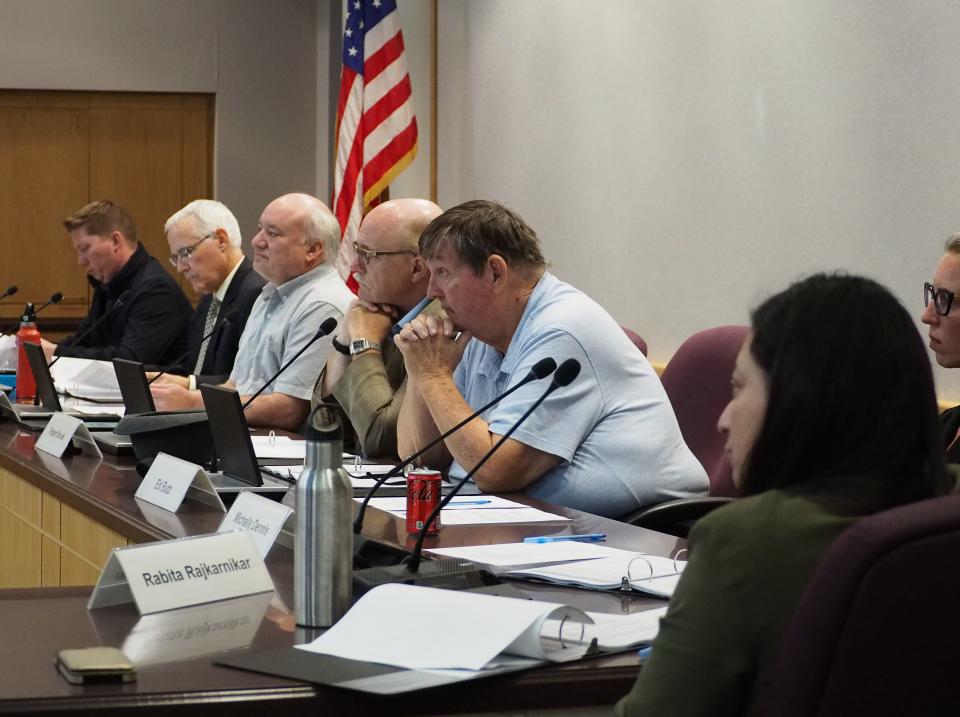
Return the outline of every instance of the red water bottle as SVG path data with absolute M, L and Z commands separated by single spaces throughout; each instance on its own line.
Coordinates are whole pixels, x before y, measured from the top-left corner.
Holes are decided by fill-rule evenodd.
M 18 402 L 22 402 L 33 399 L 36 395 L 36 382 L 23 346 L 26 343 L 34 343 L 39 345 L 41 341 L 41 335 L 36 326 L 35 311 L 32 303 L 27 303 L 22 316 L 20 326 L 16 336 L 16 341 L 18 352 L 18 358 L 16 376 L 16 395 Z

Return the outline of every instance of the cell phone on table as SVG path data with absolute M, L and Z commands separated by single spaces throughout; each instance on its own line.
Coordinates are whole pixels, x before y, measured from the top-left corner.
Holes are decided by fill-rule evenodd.
M 123 683 L 136 681 L 136 670 L 133 664 L 119 648 L 98 646 L 74 649 L 65 649 L 58 652 L 55 662 L 57 669 L 64 678 L 72 684 Z

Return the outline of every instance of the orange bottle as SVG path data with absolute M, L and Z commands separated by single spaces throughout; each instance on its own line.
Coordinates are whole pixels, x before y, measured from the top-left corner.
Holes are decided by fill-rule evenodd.
M 41 335 L 36 326 L 35 311 L 32 303 L 27 303 L 21 318 L 21 324 L 16 336 L 16 341 L 18 352 L 18 358 L 16 376 L 16 397 L 19 402 L 35 399 L 36 394 L 36 382 L 23 346 L 26 343 L 41 344 Z

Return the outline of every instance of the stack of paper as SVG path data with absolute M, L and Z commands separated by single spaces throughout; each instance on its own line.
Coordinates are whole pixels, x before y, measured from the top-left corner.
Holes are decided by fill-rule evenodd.
M 93 401 L 116 403 L 123 403 L 113 364 L 110 362 L 68 357 L 60 357 L 50 370 L 56 390 L 62 394 Z
M 496 665 L 496 659 L 502 654 L 542 661 L 568 661 L 582 658 L 590 645 L 592 633 L 579 627 L 590 624 L 590 618 L 580 610 L 560 604 L 400 584 L 386 584 L 369 591 L 330 629 L 310 644 L 297 646 L 307 651 L 416 670 L 449 669 L 480 671 Z M 558 630 L 562 622 L 564 632 L 559 635 L 548 630 Z
M 507 577 L 541 580 L 566 585 L 601 590 L 632 590 L 658 597 L 669 598 L 673 593 L 686 562 L 663 557 L 618 550 L 616 555 L 589 560 L 539 567 L 511 570 L 501 573 Z
M 429 553 L 445 557 L 468 560 L 491 573 L 502 574 L 515 570 L 585 560 L 593 560 L 620 554 L 624 551 L 593 542 L 560 541 L 545 543 L 513 543 L 430 549 Z
M 496 496 L 481 494 L 454 498 L 441 512 L 441 525 L 493 524 L 543 522 L 570 522 L 569 518 L 553 514 Z M 384 497 L 371 499 L 370 506 L 391 513 L 400 517 L 406 517 L 406 497 Z

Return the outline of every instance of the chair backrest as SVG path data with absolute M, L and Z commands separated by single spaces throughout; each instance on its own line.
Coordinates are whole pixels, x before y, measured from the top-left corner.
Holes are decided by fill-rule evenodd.
M 631 341 L 641 352 L 645 356 L 647 356 L 648 347 L 644 339 L 635 332 L 627 327 L 621 326 L 621 328 Z
M 898 507 L 860 520 L 837 539 L 823 558 L 787 629 L 767 698 L 767 714 L 782 717 L 850 715 L 933 715 L 960 713 L 960 688 L 957 684 L 957 642 L 960 635 L 960 494 Z
M 661 379 L 674 410 L 685 442 L 704 467 L 710 480 L 710 494 L 714 496 L 734 496 L 735 492 L 729 462 L 723 454 L 724 440 L 717 432 L 716 425 L 720 415 L 731 397 L 730 381 L 737 354 L 749 330 L 748 326 L 726 325 L 701 331 L 687 339 L 677 350 L 665 368 Z

